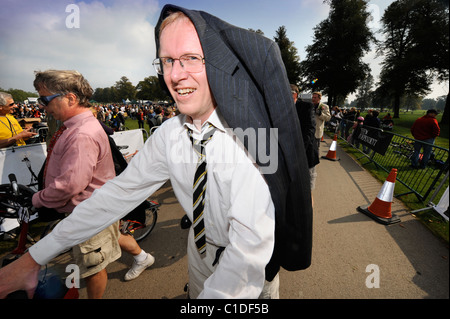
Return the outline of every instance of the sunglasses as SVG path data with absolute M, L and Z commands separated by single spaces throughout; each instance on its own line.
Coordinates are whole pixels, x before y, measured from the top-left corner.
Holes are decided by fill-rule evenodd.
M 15 102 L 12 103 L 7 106 L 11 107 L 15 105 Z
M 53 94 L 55 95 L 45 96 L 40 96 L 37 100 L 38 103 L 43 106 L 48 106 L 49 103 L 55 98 L 62 95 L 63 94 Z

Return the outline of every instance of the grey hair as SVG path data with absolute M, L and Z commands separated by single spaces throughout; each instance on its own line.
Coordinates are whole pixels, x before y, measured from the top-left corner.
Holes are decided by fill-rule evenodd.
M 0 105 L 6 105 L 7 101 L 7 99 L 13 98 L 11 94 L 4 92 L 0 92 Z
M 87 80 L 78 71 L 70 70 L 49 70 L 45 71 L 35 71 L 35 79 L 33 83 L 36 90 L 46 89 L 53 94 L 65 94 L 72 93 L 76 95 L 78 99 L 78 103 L 82 106 L 86 107 L 90 107 L 89 101 L 93 94 L 93 90 Z

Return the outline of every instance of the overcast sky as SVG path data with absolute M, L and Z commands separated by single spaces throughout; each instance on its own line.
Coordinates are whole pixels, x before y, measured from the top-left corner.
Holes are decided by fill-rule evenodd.
M 134 85 L 148 76 L 155 75 L 151 62 L 155 57 L 154 28 L 162 8 L 167 2 L 188 8 L 206 11 L 230 23 L 244 28 L 261 29 L 267 37 L 273 39 L 276 30 L 284 24 L 289 39 L 294 42 L 302 61 L 305 57 L 305 47 L 313 42 L 313 28 L 328 16 L 329 7 L 320 0 L 175 0 L 171 1 L 145 0 L 102 0 L 98 1 L 40 0 L 0 0 L 2 15 L 0 31 L 0 87 L 4 89 L 14 88 L 35 92 L 32 84 L 35 70 L 58 69 L 75 69 L 81 72 L 89 81 L 93 88 L 113 86 L 122 76 L 127 76 Z M 369 5 L 373 18 L 370 24 L 374 32 L 379 30 L 379 20 L 384 10 L 392 1 L 388 0 L 372 0 Z M 376 60 L 373 51 L 365 57 L 364 61 L 370 63 L 374 78 L 378 79 L 380 59 Z M 448 83 L 435 85 L 433 92 L 428 96 L 434 98 L 448 93 Z

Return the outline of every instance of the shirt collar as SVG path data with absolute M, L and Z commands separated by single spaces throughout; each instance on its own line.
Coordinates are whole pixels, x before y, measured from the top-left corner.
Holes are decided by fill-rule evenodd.
M 190 129 L 197 135 L 203 135 L 206 131 L 205 129 L 211 124 L 219 130 L 225 132 L 225 131 L 228 126 L 220 112 L 216 107 L 215 109 L 207 120 L 203 123 L 201 128 L 201 132 L 199 132 L 197 128 L 195 126 L 185 114 L 184 116 L 183 123 L 185 127 Z
M 68 128 L 75 126 L 78 126 L 79 121 L 82 121 L 94 115 L 92 113 L 88 108 L 87 111 L 83 112 L 72 117 L 65 121 L 64 120 L 64 125 Z

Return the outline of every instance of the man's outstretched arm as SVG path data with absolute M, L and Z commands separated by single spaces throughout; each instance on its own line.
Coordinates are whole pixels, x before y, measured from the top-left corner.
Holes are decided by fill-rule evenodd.
M 38 282 L 38 275 L 41 267 L 31 256 L 28 252 L 15 261 L 0 269 L 0 298 L 3 299 L 7 297 L 10 293 L 21 290 L 26 292 L 29 299 L 32 299 Z

